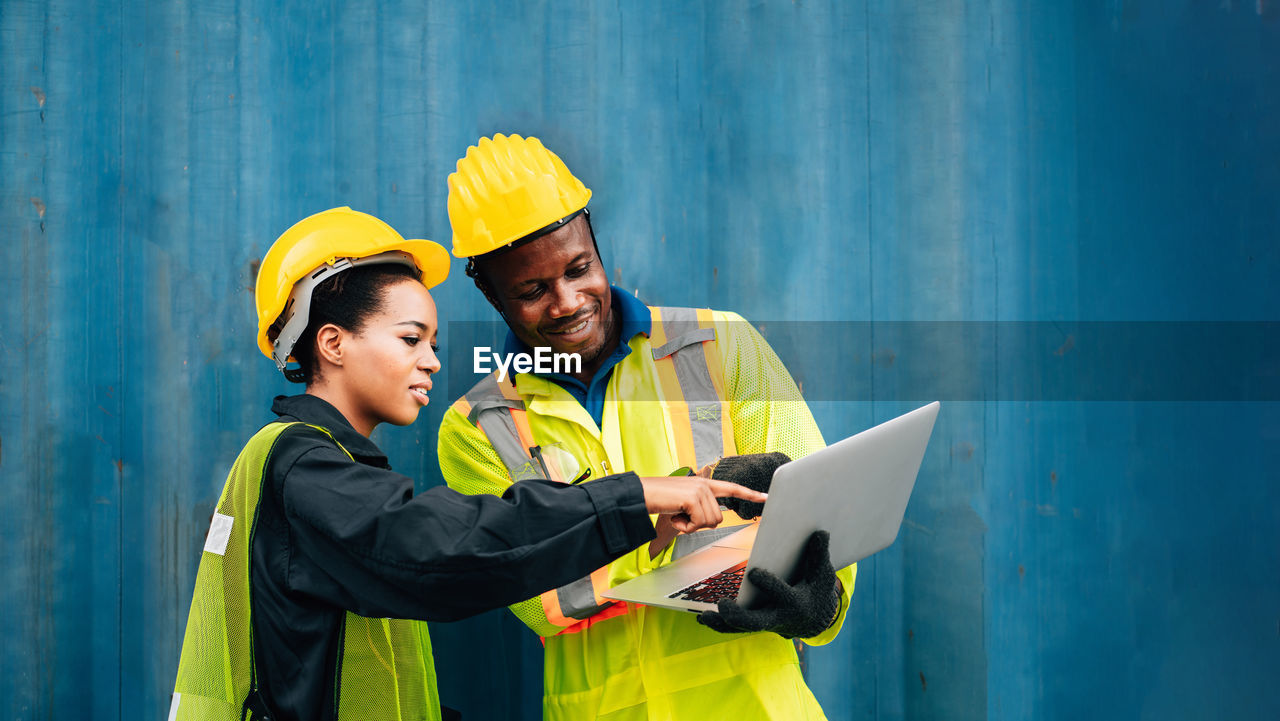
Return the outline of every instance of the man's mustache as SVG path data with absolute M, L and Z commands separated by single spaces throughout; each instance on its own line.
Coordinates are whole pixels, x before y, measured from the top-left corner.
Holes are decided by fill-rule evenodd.
M 545 332 L 549 332 L 554 333 L 563 331 L 576 325 L 586 318 L 595 314 L 594 308 L 593 310 L 581 312 L 572 317 L 568 320 L 557 324 L 556 326 L 545 328 Z

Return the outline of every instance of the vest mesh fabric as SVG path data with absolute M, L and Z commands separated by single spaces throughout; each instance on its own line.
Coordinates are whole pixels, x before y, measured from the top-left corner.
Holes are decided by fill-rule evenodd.
M 242 705 L 250 690 L 250 593 L 248 583 L 248 562 L 252 528 L 266 463 L 276 440 L 287 424 L 273 422 L 256 433 L 237 458 L 229 475 L 217 507 L 217 513 L 233 518 L 230 535 L 224 553 L 220 555 L 209 550 L 202 552 L 175 685 L 175 694 L 181 694 L 174 720 L 232 721 L 240 718 Z
M 734 428 L 737 454 L 762 453 L 781 450 L 795 460 L 826 446 L 816 425 L 809 423 L 777 423 L 777 417 L 804 417 L 809 415 L 808 407 L 800 391 L 783 363 L 761 334 L 748 322 L 733 314 L 729 314 L 731 318 L 723 352 L 728 395 L 731 399 L 731 416 Z M 750 364 L 742 363 L 743 358 L 753 359 Z
M 264 427 L 248 442 L 232 467 L 217 507 L 217 513 L 233 519 L 225 550 L 222 555 L 205 549 L 200 562 L 180 660 L 170 718 L 174 721 L 238 721 L 252 682 L 251 655 L 251 591 L 249 585 L 249 563 L 253 529 L 267 461 L 279 435 L 293 423 L 273 423 Z M 437 721 L 440 712 L 427 625 L 420 621 L 367 618 L 348 612 L 345 617 L 337 703 L 339 719 L 382 719 L 406 721 Z
M 426 623 L 410 620 L 365 618 L 348 612 L 345 623 L 338 719 L 399 719 L 403 721 L 424 721 L 438 718 L 439 704 L 434 673 L 422 660 L 431 658 L 431 648 Z

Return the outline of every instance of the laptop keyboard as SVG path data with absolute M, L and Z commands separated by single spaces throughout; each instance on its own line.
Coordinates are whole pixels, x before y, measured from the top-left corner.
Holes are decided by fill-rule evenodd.
M 746 561 L 741 563 L 669 595 L 673 599 L 713 603 L 726 599 L 736 598 L 742 582 L 746 566 Z

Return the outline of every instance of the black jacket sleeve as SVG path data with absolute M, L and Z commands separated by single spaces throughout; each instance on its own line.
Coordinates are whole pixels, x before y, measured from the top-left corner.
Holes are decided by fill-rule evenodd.
M 390 470 L 354 462 L 330 442 L 317 438 L 301 450 L 296 436 L 288 466 L 274 471 L 289 532 L 286 587 L 364 615 L 442 621 L 455 620 L 535 596 L 586 575 L 655 537 L 638 477 L 630 472 L 577 486 L 541 481 L 521 481 L 501 497 L 463 494 L 438 486 L 414 497 L 412 479 Z

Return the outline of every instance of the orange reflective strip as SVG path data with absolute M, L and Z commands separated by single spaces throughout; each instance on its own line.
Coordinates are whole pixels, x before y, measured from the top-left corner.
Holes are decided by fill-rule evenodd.
M 699 328 L 713 328 L 714 318 L 713 311 L 708 308 L 699 308 L 695 310 Z
M 556 635 L 581 632 L 593 624 L 606 619 L 623 615 L 630 610 L 628 603 L 601 598 L 598 591 L 607 587 L 608 568 L 604 567 L 591 574 L 594 595 L 599 604 L 610 602 L 610 606 L 586 619 L 580 620 L 564 615 L 560 606 L 558 592 L 554 590 L 546 592 L 540 596 L 545 617 L 552 625 L 564 627 Z
M 523 399 L 520 396 L 513 383 L 511 376 L 509 374 L 504 380 L 498 383 L 498 387 L 505 399 L 515 401 L 519 401 L 523 403 Z
M 526 456 L 530 456 L 529 449 L 536 445 L 526 412 L 523 408 L 519 409 L 511 408 L 510 413 L 517 431 L 522 448 Z M 523 402 L 511 382 L 509 377 L 498 385 L 505 399 Z M 540 466 L 539 473 L 542 470 Z
M 528 449 L 536 445 L 534 441 L 531 429 L 527 418 L 526 411 L 521 409 L 509 409 L 515 424 L 520 441 L 526 455 L 530 454 Z
M 651 307 L 651 326 L 650 339 L 652 348 L 659 348 L 667 342 L 665 328 L 662 322 L 662 318 L 661 309 L 657 307 Z
M 677 464 L 691 467 L 696 472 L 696 458 L 692 438 L 692 431 L 689 423 L 687 405 L 684 401 L 671 355 L 655 361 L 663 398 L 666 402 L 676 447 Z M 659 348 L 668 342 L 665 326 L 660 308 L 653 306 L 652 310 L 650 342 L 652 348 Z
M 602 621 L 627 614 L 631 609 L 632 604 L 626 602 L 616 601 L 603 611 L 567 627 L 556 635 L 564 635 L 568 634 L 579 633 L 586 630 L 593 625 Z
M 460 413 L 465 418 L 469 418 L 472 405 L 463 397 L 455 401 L 452 407 Z
M 592 592 L 597 605 L 601 605 L 613 602 L 601 596 L 601 591 L 608 589 L 609 569 L 607 565 L 593 571 L 590 575 L 592 583 Z
M 556 626 L 567 627 L 578 623 L 578 619 L 573 619 L 564 615 L 561 610 L 557 591 L 555 589 L 543 593 L 540 597 L 545 617 L 549 623 Z
M 691 467 L 694 471 L 698 470 L 696 455 L 688 407 L 683 396 L 672 357 L 668 356 L 655 362 L 664 400 L 666 404 L 676 447 L 676 460 L 679 465 Z

